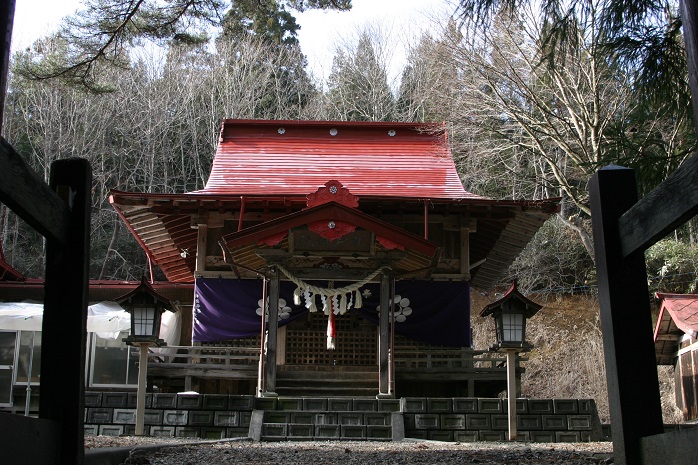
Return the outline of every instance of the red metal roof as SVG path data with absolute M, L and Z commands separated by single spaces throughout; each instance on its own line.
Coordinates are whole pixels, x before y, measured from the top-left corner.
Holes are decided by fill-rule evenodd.
M 408 123 L 298 121 L 224 120 L 209 180 L 204 188 L 194 194 L 253 195 L 305 195 L 314 191 L 331 179 L 336 179 L 360 197 L 396 197 L 442 199 L 484 199 L 464 190 L 448 147 L 444 125 Z
M 657 298 L 662 299 L 661 307 L 654 334 L 655 348 L 657 363 L 671 365 L 676 355 L 680 340 L 685 333 L 694 338 L 698 337 L 698 295 L 692 294 L 682 294 L 656 293 Z

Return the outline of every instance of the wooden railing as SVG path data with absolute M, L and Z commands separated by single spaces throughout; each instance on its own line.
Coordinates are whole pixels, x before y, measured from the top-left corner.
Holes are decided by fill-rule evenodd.
M 168 346 L 167 349 L 177 353 L 172 354 L 155 352 L 150 353 L 148 357 L 148 370 L 151 375 L 169 376 L 174 377 L 190 376 L 216 378 L 242 378 L 247 379 L 256 377 L 259 359 L 259 349 L 255 348 L 196 346 Z
M 505 357 L 487 351 L 464 349 L 436 349 L 430 350 L 397 348 L 395 354 L 395 365 L 396 369 L 419 369 L 468 370 L 477 369 L 478 371 L 482 370 L 505 371 Z

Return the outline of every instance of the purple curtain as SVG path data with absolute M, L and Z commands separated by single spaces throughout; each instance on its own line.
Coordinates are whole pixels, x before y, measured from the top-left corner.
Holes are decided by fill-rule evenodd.
M 470 316 L 470 295 L 468 282 L 453 282 L 409 280 L 396 282 L 396 294 L 392 306 L 396 320 L 395 327 L 396 333 L 420 341 L 437 345 L 457 347 L 469 347 L 471 343 Z M 211 342 L 260 335 L 261 316 L 257 311 L 262 295 L 262 280 L 236 280 L 217 278 L 197 278 L 195 287 L 193 342 Z M 378 284 L 372 283 L 361 288 L 363 308 L 350 310 L 369 321 L 378 324 L 380 298 Z M 285 301 L 285 311 L 281 310 L 280 327 L 307 313 L 303 301 L 301 306 L 293 306 L 293 292 L 296 286 L 283 280 L 280 284 L 280 298 Z M 321 312 L 321 305 L 318 297 L 316 303 Z M 336 287 L 342 287 L 347 283 L 336 283 Z M 316 283 L 322 287 L 326 283 Z
M 470 299 L 469 282 L 463 282 L 406 280 L 395 282 L 395 298 L 392 305 L 395 318 L 395 332 L 415 340 L 435 345 L 457 347 L 471 347 L 470 310 Z M 378 284 L 371 284 L 362 289 L 364 295 L 362 308 L 353 310 L 358 314 L 377 325 L 380 300 Z
M 257 310 L 262 299 L 263 285 L 262 280 L 254 280 L 211 278 L 197 278 L 195 282 L 194 299 L 194 315 L 192 341 L 197 342 L 210 342 L 254 336 L 261 334 L 261 315 Z M 289 282 L 280 282 L 280 300 L 285 300 L 286 312 L 280 307 L 280 314 L 279 325 L 282 326 L 298 318 L 307 311 L 304 306 L 293 306 L 293 293 L 295 286 Z

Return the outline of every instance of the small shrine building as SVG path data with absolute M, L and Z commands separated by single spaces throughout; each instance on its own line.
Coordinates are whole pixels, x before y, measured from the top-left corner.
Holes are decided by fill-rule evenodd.
M 490 289 L 546 220 L 559 210 L 559 199 L 531 200 L 493 200 L 464 191 L 450 150 L 445 125 L 408 123 L 239 120 L 224 120 L 209 179 L 204 189 L 180 194 L 164 194 L 111 191 L 110 201 L 152 263 L 160 268 L 170 283 L 194 283 L 190 312 L 184 312 L 182 342 L 205 350 L 207 346 L 259 349 L 263 353 L 259 365 L 230 376 L 227 392 L 276 396 L 283 378 L 287 384 L 299 372 L 312 373 L 319 383 L 345 375 L 370 379 L 378 396 L 413 395 L 442 384 L 447 395 L 459 395 L 458 387 L 464 383 L 462 366 L 448 376 L 399 362 L 437 347 L 463 351 L 471 349 L 470 288 Z M 469 395 L 478 394 L 475 378 L 465 381 Z

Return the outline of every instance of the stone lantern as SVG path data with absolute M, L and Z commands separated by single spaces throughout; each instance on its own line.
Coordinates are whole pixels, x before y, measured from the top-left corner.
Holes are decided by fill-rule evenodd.
M 516 353 L 529 350 L 533 347 L 526 339 L 526 321 L 538 312 L 543 307 L 520 294 L 515 282 L 502 298 L 488 305 L 480 313 L 481 317 L 491 316 L 495 319 L 496 335 L 496 342 L 489 350 L 506 353 L 508 409 L 509 423 L 509 440 L 516 440 L 517 435 L 516 426 L 516 378 L 515 373 Z
M 140 348 L 139 359 L 135 435 L 144 435 L 144 418 L 148 347 L 153 346 L 165 346 L 165 342 L 159 338 L 160 332 L 161 317 L 164 311 L 174 311 L 174 307 L 169 300 L 159 295 L 143 276 L 140 284 L 133 290 L 125 295 L 115 299 L 131 316 L 131 331 L 129 337 L 122 340 L 128 344 Z

